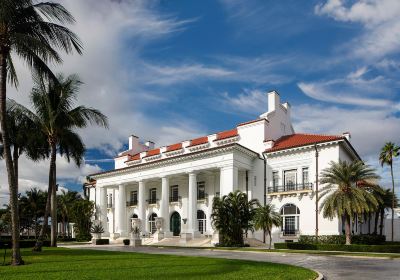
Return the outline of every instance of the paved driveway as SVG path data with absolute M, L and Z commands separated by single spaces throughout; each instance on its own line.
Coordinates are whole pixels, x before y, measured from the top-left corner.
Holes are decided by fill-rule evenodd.
M 211 250 L 184 248 L 165 248 L 147 247 L 145 246 L 137 248 L 116 245 L 94 246 L 88 245 L 86 246 L 64 246 L 71 248 L 80 248 L 100 250 L 138 252 L 154 254 L 167 254 L 187 256 L 197 256 L 218 258 L 237 259 L 260 261 L 265 261 L 278 263 L 291 264 L 317 270 L 323 274 L 326 279 L 361 279 L 400 280 L 400 259 L 369 258 L 334 256 L 327 256 L 300 254 L 276 253 L 233 251 L 227 251 L 215 249 Z

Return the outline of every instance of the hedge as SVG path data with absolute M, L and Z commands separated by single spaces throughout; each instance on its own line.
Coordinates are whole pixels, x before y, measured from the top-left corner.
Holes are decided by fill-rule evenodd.
M 318 243 L 316 236 L 312 235 L 301 235 L 298 241 L 299 243 L 308 244 L 345 244 L 345 239 L 346 239 L 345 235 L 322 235 L 318 237 Z M 375 235 L 371 235 L 365 234 L 367 235 L 353 235 L 351 238 L 352 244 L 373 245 L 378 245 L 385 244 L 385 240 L 386 240 L 385 236 Z
M 124 245 L 130 245 L 130 240 L 128 239 L 124 239 L 123 242 Z
M 35 246 L 36 242 L 36 240 L 20 240 L 19 245 L 20 243 L 20 248 L 32 248 Z M 12 241 L 10 240 L 1 240 L 0 243 L 0 248 L 12 248 Z M 43 247 L 49 247 L 50 245 L 50 241 L 48 240 L 43 241 Z
M 306 250 L 310 250 L 333 251 L 338 251 L 359 252 L 368 252 L 391 253 L 400 253 L 400 245 L 364 245 L 354 244 L 350 245 L 334 244 L 308 244 L 296 242 L 289 242 L 285 243 L 275 243 L 274 245 L 275 249 L 283 249 Z
M 109 239 L 96 239 L 95 241 L 95 245 L 108 245 L 109 243 Z

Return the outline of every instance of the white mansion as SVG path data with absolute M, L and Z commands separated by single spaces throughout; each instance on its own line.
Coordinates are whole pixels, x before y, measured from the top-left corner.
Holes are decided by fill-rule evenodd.
M 131 220 L 138 224 L 142 233 L 156 240 L 176 236 L 186 240 L 193 238 L 210 238 L 215 243 L 217 234 L 213 229 L 210 217 L 212 210 L 212 201 L 215 196 L 222 196 L 236 190 L 248 193 L 249 199 L 257 198 L 261 203 L 273 203 L 283 218 L 283 226 L 274 230 L 273 239 L 277 241 L 294 240 L 301 234 L 315 234 L 316 224 L 316 210 L 315 189 L 317 177 L 316 172 L 328 167 L 329 161 L 350 160 L 360 159 L 350 142 L 350 134 L 330 135 L 299 134 L 294 132 L 291 121 L 291 108 L 289 103 L 281 103 L 279 94 L 274 91 L 268 93 L 268 111 L 260 115 L 258 119 L 239 124 L 233 129 L 166 146 L 155 148 L 153 142 L 140 143 L 137 136 L 129 136 L 129 150 L 122 152 L 115 159 L 115 169 L 89 176 L 94 182 L 86 185 L 89 198 L 96 203 L 96 219 L 100 220 L 106 231 L 104 235 L 113 240 L 120 240 L 127 237 L 132 227 Z M 325 219 L 319 214 L 319 234 L 342 234 L 342 225 L 339 219 Z M 255 232 L 251 237 L 263 240 L 262 232 Z M 158 231 L 155 221 L 163 221 L 158 223 Z

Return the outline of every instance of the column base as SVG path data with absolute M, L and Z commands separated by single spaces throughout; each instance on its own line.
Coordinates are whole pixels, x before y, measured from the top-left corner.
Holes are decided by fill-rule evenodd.
M 162 240 L 163 238 L 164 240 L 164 233 L 162 232 L 155 232 L 153 235 L 153 240 L 158 241 Z
M 110 233 L 110 238 L 111 240 L 115 240 L 119 238 L 120 236 L 120 234 L 118 233 Z
M 130 244 L 129 245 L 133 247 L 137 247 L 142 246 L 142 240 L 137 238 L 133 238 L 133 239 L 131 238 L 130 240 Z

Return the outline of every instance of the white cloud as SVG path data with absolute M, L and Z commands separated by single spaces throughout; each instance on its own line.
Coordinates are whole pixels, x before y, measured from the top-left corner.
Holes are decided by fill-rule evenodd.
M 220 102 L 226 110 L 228 112 L 237 114 L 237 112 L 256 114 L 260 114 L 266 111 L 266 106 L 267 100 L 266 93 L 260 90 L 255 89 L 253 90 L 244 89 L 242 92 L 234 96 L 226 92 L 223 93 L 220 98 Z
M 388 54 L 397 53 L 400 46 L 400 1 L 396 0 L 360 0 L 349 3 L 348 1 L 336 0 L 329 0 L 322 4 L 315 5 L 315 13 L 322 16 L 325 15 L 331 17 L 337 21 L 357 23 L 361 24 L 364 29 L 363 33 L 358 37 L 351 41 L 347 46 L 351 53 L 356 56 L 361 57 L 367 60 L 376 59 L 383 57 Z

